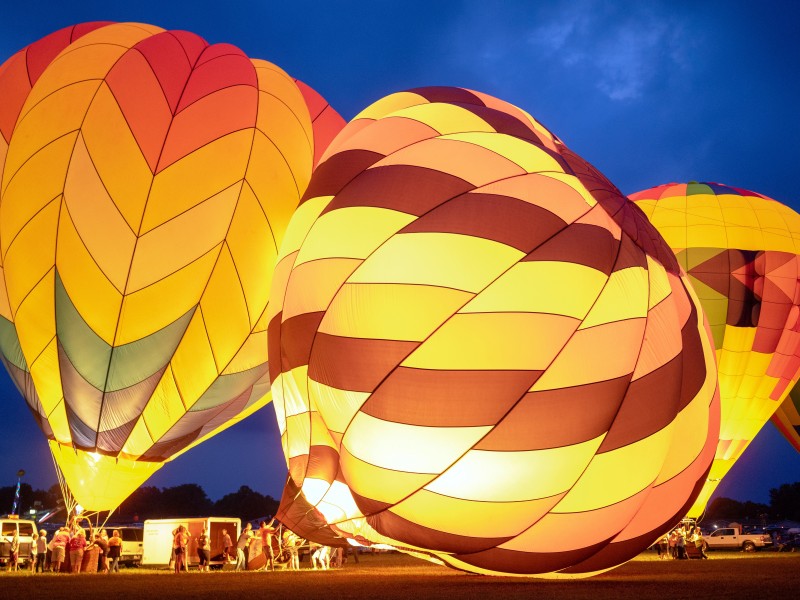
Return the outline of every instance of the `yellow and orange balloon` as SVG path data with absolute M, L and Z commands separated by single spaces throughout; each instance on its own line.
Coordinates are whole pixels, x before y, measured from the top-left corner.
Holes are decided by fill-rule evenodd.
M 719 432 L 719 396 L 712 342 L 697 299 L 671 251 L 640 211 L 600 174 L 524 111 L 482 93 L 452 88 L 422 88 L 387 96 L 366 109 L 344 128 L 324 154 L 283 241 L 268 311 L 273 400 L 290 475 L 278 517 L 301 535 L 330 544 L 348 538 L 424 553 L 456 568 L 487 574 L 584 576 L 617 566 L 643 550 L 687 511 L 707 476 Z
M 93 23 L 56 32 L 10 58 L 0 70 L 0 125 L 3 135 L 0 198 L 0 342 L 5 363 L 49 441 L 51 450 L 76 500 L 89 510 L 112 509 L 166 461 L 269 403 L 266 317 L 272 270 L 286 225 L 310 179 L 315 153 L 315 130 L 303 92 L 289 75 L 271 63 L 250 59 L 231 44 L 210 44 L 192 33 L 135 23 Z
M 760 430 L 787 398 L 775 421 L 791 441 L 791 418 L 797 419 L 797 408 L 788 397 L 800 374 L 800 215 L 788 207 L 761 194 L 720 184 L 691 182 L 687 184 L 666 184 L 631 195 L 670 246 L 687 273 L 706 313 L 714 338 L 718 362 L 722 413 L 719 443 L 708 481 L 689 514 L 700 517 L 714 489 Z

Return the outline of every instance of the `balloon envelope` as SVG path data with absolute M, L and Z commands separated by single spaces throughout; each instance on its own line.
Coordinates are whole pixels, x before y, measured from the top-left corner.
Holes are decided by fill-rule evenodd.
M 697 302 L 670 249 L 641 214 L 614 186 L 525 112 L 490 96 L 456 88 L 424 88 L 387 96 L 366 109 L 340 132 L 322 158 L 283 242 L 269 309 L 270 367 L 274 402 L 291 477 L 278 516 L 301 535 L 329 544 L 345 538 L 426 553 L 460 569 L 489 574 L 583 576 L 619 565 L 648 546 L 686 512 L 704 479 L 716 444 L 719 414 L 715 366 L 710 338 Z
M 77 26 L 81 35 L 59 36 L 63 47 L 50 52 L 25 90 L 22 76 L 2 81 L 19 107 L 3 111 L 6 135 L 0 202 L 0 253 L 3 267 L 2 348 L 6 366 L 29 404 L 78 503 L 91 510 L 112 509 L 163 463 L 268 403 L 266 315 L 272 269 L 286 224 L 308 182 L 314 158 L 314 133 L 306 101 L 293 79 L 272 63 L 250 59 L 231 44 L 210 45 L 195 34 L 135 23 Z
M 718 362 L 722 417 L 719 442 L 709 479 L 689 514 L 700 517 L 713 491 L 758 432 L 782 403 L 800 375 L 800 236 L 800 215 L 783 204 L 754 192 L 715 183 L 691 183 L 685 184 L 671 183 L 630 195 L 670 245 L 687 273 L 707 315 L 714 338 Z

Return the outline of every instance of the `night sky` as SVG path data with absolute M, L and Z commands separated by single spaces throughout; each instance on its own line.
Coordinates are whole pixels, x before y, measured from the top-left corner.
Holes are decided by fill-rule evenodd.
M 454 85 L 486 92 L 524 108 L 628 194 L 670 181 L 712 181 L 756 191 L 800 210 L 800 195 L 795 179 L 800 168 L 800 3 L 791 0 L 747 1 L 506 1 L 385 0 L 325 2 L 309 0 L 194 1 L 191 6 L 165 1 L 80 0 L 69 3 L 46 0 L 34 3 L 6 2 L 0 22 L 0 62 L 24 46 L 63 26 L 92 20 L 137 21 L 196 32 L 212 43 L 225 42 L 240 46 L 250 57 L 267 59 L 318 90 L 347 120 L 379 97 L 408 88 L 431 85 Z M 279 498 L 286 472 L 273 411 L 271 406 L 162 468 L 148 483 L 162 487 L 188 483 L 199 483 L 213 500 L 244 485 Z M 19 468 L 27 470 L 25 480 L 35 488 L 47 488 L 57 480 L 45 440 L 6 373 L 0 373 L 0 401 L 3 413 L 0 440 L 0 486 L 13 485 Z M 717 490 L 717 495 L 768 503 L 768 489 L 800 480 L 800 456 L 769 423 Z

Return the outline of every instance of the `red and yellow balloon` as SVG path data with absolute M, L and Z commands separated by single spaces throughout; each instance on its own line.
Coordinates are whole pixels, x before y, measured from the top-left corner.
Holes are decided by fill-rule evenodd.
M 673 253 L 640 212 L 614 186 L 524 111 L 484 94 L 456 88 L 422 88 L 385 97 L 362 112 L 339 133 L 323 156 L 283 241 L 268 313 L 273 397 L 290 474 L 279 515 L 295 532 L 329 544 L 347 538 L 425 553 L 454 567 L 479 573 L 578 577 L 613 568 L 641 552 L 686 512 L 703 484 L 713 456 L 719 427 L 719 398 L 712 344 L 698 302 Z
M 231 44 L 209 44 L 195 34 L 136 23 L 94 23 L 59 31 L 11 57 L 0 70 L 0 129 L 3 133 L 0 202 L 0 256 L 2 260 L 0 334 L 4 362 L 47 437 L 54 456 L 76 500 L 89 510 L 111 509 L 168 460 L 269 403 L 266 317 L 272 270 L 286 225 L 310 179 L 315 153 L 315 130 L 304 94 L 292 78 L 271 62 L 252 60 Z
M 800 374 L 800 215 L 783 204 L 757 193 L 720 184 L 691 182 L 687 184 L 672 183 L 639 192 L 631 196 L 672 248 L 689 277 L 710 323 L 718 358 L 722 416 L 719 443 L 708 481 L 689 514 L 699 517 L 715 488 L 759 431 L 784 401 Z M 793 406 L 787 399 L 786 407 L 791 419 Z

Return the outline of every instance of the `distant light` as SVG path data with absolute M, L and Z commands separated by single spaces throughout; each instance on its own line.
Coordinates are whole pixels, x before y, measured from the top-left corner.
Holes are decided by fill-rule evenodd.
M 37 511 L 34 509 L 30 509 L 29 512 L 30 515 L 35 515 Z
M 78 515 L 83 514 L 81 513 L 85 510 L 84 509 L 80 504 L 76 504 L 75 509 L 75 514 Z

